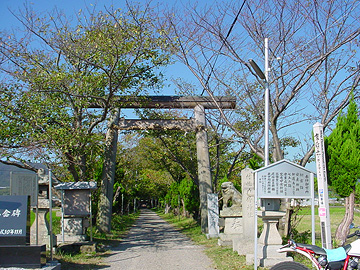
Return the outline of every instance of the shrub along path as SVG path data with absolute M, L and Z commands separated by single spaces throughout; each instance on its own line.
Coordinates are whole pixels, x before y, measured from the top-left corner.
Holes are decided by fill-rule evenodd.
M 212 261 L 202 252 L 203 248 L 194 244 L 189 238 L 178 231 L 172 226 L 162 219 L 155 213 L 149 210 L 143 210 L 135 224 L 130 230 L 126 238 L 124 238 L 119 246 L 113 249 L 111 255 L 103 263 L 109 267 L 102 267 L 102 269 L 106 268 L 128 270 L 170 270 L 191 270 L 213 270 Z

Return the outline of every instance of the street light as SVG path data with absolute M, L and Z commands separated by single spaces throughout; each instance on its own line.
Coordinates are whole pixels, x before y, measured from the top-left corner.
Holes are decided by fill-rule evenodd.
M 265 75 L 262 71 L 256 63 L 256 62 L 251 59 L 250 58 L 249 62 L 251 66 L 254 70 L 257 75 L 260 79 L 264 80 L 265 86 L 265 104 L 264 108 L 265 114 L 265 128 L 264 126 L 265 132 L 265 139 L 264 152 L 265 156 L 264 157 L 265 167 L 269 165 L 269 92 L 268 71 L 269 71 L 268 64 L 268 38 L 265 38 Z
M 254 70 L 256 74 L 257 74 L 260 79 L 265 80 L 265 78 L 266 78 L 264 74 L 255 61 L 251 59 L 249 59 L 249 62 L 251 66 Z

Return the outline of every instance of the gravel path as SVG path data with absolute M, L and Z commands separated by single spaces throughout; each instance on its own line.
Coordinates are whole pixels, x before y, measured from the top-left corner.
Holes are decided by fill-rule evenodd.
M 169 224 L 163 220 L 155 213 L 149 210 L 143 210 L 134 226 L 133 226 L 125 239 L 103 263 L 108 266 L 104 268 L 127 270 L 214 270 L 211 260 L 202 252 L 203 248 L 196 245 L 187 237 L 180 233 Z

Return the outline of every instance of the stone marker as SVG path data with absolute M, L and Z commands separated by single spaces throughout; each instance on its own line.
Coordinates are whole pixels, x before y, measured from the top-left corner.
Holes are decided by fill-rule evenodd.
M 245 255 L 249 254 L 254 253 L 254 228 L 255 224 L 254 217 L 255 195 L 255 179 L 254 174 L 252 169 L 248 168 L 241 171 L 242 187 L 242 214 L 243 230 L 243 234 L 234 238 L 233 241 L 233 250 L 238 252 L 239 255 Z
M 31 243 L 29 238 L 30 234 L 30 229 L 29 225 L 30 221 L 28 201 L 28 196 L 23 196 L 20 195 L 16 196 L 0 196 L 0 245 L 25 245 Z
M 219 237 L 219 215 L 218 198 L 218 194 L 214 193 L 210 193 L 212 194 L 207 194 L 208 217 L 208 232 L 207 237 L 210 238 L 214 238 Z
M 14 267 L 35 268 L 39 268 L 46 263 L 46 249 L 45 245 L 39 246 L 41 245 L 29 246 L 30 240 L 30 209 L 29 196 L 25 195 L 19 195 L 17 196 L 0 196 L 0 267 Z

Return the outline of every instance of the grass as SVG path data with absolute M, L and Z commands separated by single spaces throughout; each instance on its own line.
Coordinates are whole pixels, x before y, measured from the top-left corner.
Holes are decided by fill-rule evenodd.
M 121 240 L 126 234 L 129 228 L 133 225 L 139 214 L 138 212 L 134 214 L 126 215 L 113 215 L 112 220 L 112 229 L 110 233 L 101 233 L 94 228 L 93 229 L 93 240 L 99 248 L 98 247 L 97 251 L 90 254 L 84 254 L 80 253 L 68 252 L 64 251 L 64 249 L 59 249 L 54 256 L 54 259 L 58 260 L 61 264 L 61 269 L 63 270 L 82 269 L 80 270 L 91 269 L 101 269 L 105 266 L 102 265 L 102 260 L 110 254 L 108 250 L 111 247 L 118 246 Z
M 310 207 L 304 207 L 299 211 L 298 215 L 299 221 L 296 227 L 297 231 L 301 232 L 310 231 L 311 233 L 311 211 Z M 334 207 L 330 207 L 329 212 L 330 210 L 330 224 L 331 228 L 332 236 L 334 236 L 338 225 L 339 225 L 343 218 L 344 217 L 345 209 L 343 206 L 338 206 Z M 320 224 L 320 220 L 318 214 L 317 207 L 315 210 L 315 224 L 316 240 L 316 244 L 321 246 Z M 353 222 L 356 226 L 360 226 L 360 214 L 357 212 L 354 213 L 354 218 Z M 351 229 L 351 233 L 357 229 L 359 228 Z

